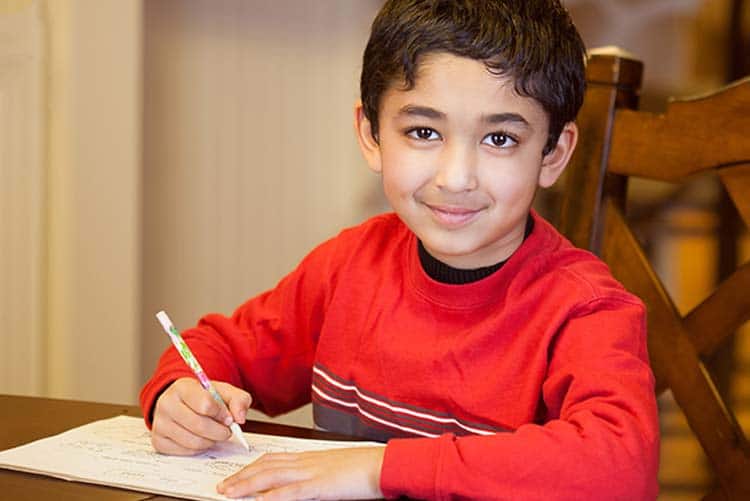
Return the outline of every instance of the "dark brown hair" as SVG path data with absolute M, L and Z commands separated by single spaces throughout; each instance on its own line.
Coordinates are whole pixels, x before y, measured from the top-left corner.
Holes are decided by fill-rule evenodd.
M 585 89 L 584 61 L 585 47 L 578 32 L 559 0 L 387 0 L 373 22 L 369 40 L 364 52 L 360 88 L 365 116 L 371 121 L 374 138 L 378 137 L 378 113 L 381 96 L 393 83 L 402 83 L 405 90 L 413 88 L 421 56 L 433 52 L 446 52 L 484 62 L 491 74 L 512 78 L 517 93 L 538 101 L 549 116 L 549 137 L 544 153 L 552 151 L 565 124 L 574 120 L 582 103 Z

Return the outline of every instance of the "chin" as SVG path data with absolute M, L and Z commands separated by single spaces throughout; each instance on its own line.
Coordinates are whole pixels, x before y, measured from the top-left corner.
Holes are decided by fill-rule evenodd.
M 431 245 L 428 241 L 422 240 L 425 247 L 435 258 L 451 266 L 459 268 L 467 268 L 467 266 L 456 266 L 455 263 L 471 259 L 471 255 L 476 252 L 476 249 L 459 245 Z

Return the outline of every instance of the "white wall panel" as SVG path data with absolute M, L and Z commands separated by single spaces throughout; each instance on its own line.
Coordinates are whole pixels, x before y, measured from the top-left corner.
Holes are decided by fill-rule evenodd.
M 47 114 L 48 230 L 46 355 L 48 363 L 47 392 L 49 396 L 124 403 L 135 402 L 138 388 L 140 307 L 141 109 L 141 62 L 142 14 L 140 2 L 115 0 L 46 0 L 45 11 L 49 57 L 47 68 Z
M 45 181 L 42 162 L 43 127 L 42 116 L 42 99 L 43 51 L 40 10 L 40 2 L 35 1 L 0 3 L 0 364 L 0 393 L 40 394 L 44 390 L 43 328 L 44 322 L 43 297 L 43 271 L 44 247 L 43 224 Z
M 228 313 L 250 296 L 272 286 L 318 243 L 373 212 L 372 201 L 380 179 L 368 171 L 358 151 L 352 125 L 353 105 L 357 98 L 360 58 L 378 2 L 342 0 L 309 1 L 289 0 L 236 0 L 232 1 L 164 0 L 145 3 L 145 149 L 143 379 L 151 373 L 158 355 L 168 342 L 152 315 L 162 307 L 168 310 L 180 329 L 192 326 L 202 314 L 214 311 Z

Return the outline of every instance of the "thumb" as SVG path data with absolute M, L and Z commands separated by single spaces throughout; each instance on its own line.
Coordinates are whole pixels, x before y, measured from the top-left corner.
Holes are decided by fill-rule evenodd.
M 214 382 L 214 386 L 226 404 L 235 422 L 242 424 L 246 421 L 246 414 L 252 402 L 252 396 L 246 391 L 227 383 L 221 382 Z

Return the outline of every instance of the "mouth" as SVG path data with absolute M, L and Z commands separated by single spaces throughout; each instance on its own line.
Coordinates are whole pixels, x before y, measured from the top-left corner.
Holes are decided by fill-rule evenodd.
M 436 205 L 424 204 L 430 211 L 434 219 L 441 225 L 454 228 L 467 224 L 477 217 L 477 216 L 481 211 L 481 209 L 477 209 L 461 207 Z

